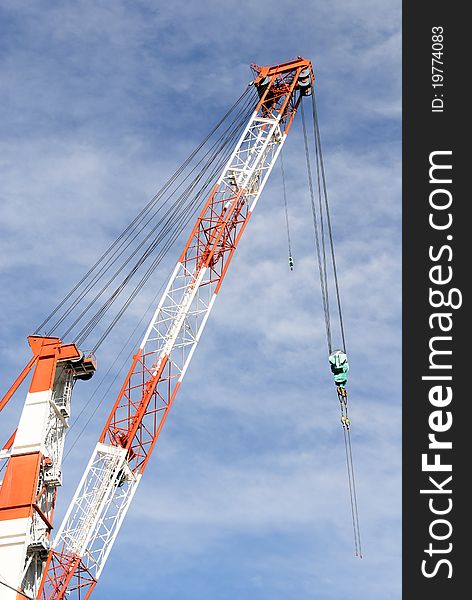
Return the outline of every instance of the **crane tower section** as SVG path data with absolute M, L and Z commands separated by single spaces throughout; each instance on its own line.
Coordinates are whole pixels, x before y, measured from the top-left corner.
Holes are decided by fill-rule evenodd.
M 254 81 L 259 97 L 256 107 L 198 218 L 147 329 L 101 435 L 50 551 L 39 596 L 45 600 L 68 598 L 87 600 L 98 580 L 196 348 L 236 248 L 284 143 L 302 97 L 311 93 L 313 74 L 311 62 L 300 57 L 293 61 L 272 67 L 259 67 L 253 64 Z
M 17 590 L 27 597 L 36 597 L 50 546 L 50 539 L 57 489 L 62 483 L 62 456 L 70 412 L 72 389 L 76 379 L 89 379 L 95 370 L 94 360 L 85 357 L 75 344 L 63 344 L 59 338 L 30 336 L 28 340 L 33 353 L 33 357 L 2 401 L 1 408 L 5 405 L 32 370 L 32 378 L 16 432 L 11 436 L 2 451 L 2 458 L 8 460 L 3 481 L 0 487 L 0 569 L 4 583 L 0 595 L 3 600 L 17 600 Z

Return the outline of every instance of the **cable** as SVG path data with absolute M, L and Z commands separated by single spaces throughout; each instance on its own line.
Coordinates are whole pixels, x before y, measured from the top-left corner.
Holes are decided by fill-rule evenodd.
M 133 337 L 138 338 L 135 335 L 148 312 L 154 305 L 156 300 L 163 288 L 166 281 L 165 279 L 164 281 L 140 319 L 110 366 L 89 398 L 79 412 L 72 423 L 69 428 L 69 433 L 72 431 L 79 421 L 82 415 L 98 392 L 127 346 Z M 80 438 L 101 404 L 103 403 L 104 398 L 115 382 L 118 376 L 131 356 L 135 348 L 136 343 L 133 343 L 131 350 L 128 354 L 114 378 L 112 382 L 103 395 L 101 400 L 96 405 L 92 413 L 81 431 L 75 439 L 65 456 L 66 459 L 67 457 Z
M 333 271 L 336 293 L 339 317 L 341 334 L 343 345 L 343 349 L 347 354 L 347 347 L 345 337 L 344 325 L 341 305 L 340 294 L 337 271 L 334 248 L 333 236 L 332 231 L 328 198 L 324 165 L 319 126 L 317 112 L 314 86 L 312 84 L 312 107 L 315 137 L 315 143 L 317 144 L 319 153 L 324 195 L 324 199 L 330 245 Z
M 303 103 L 301 103 L 302 124 L 304 139 L 305 153 L 308 179 L 311 205 L 314 229 L 315 237 L 315 242 L 318 261 L 320 277 L 320 283 L 325 321 L 326 335 L 329 355 L 332 351 L 331 329 L 329 307 L 329 297 L 327 293 L 327 288 L 326 275 L 323 270 L 323 264 L 321 256 L 320 239 L 318 221 L 314 196 L 311 168 L 306 126 L 304 114 Z
M 323 211 L 321 179 L 320 172 L 321 168 L 320 157 L 320 150 L 315 137 L 315 156 L 317 176 L 318 205 L 319 211 L 320 233 L 322 253 L 322 260 L 319 264 L 321 279 L 324 285 L 327 308 L 327 313 L 328 321 L 330 322 L 329 294 L 328 281 L 328 274 L 326 256 L 325 232 Z M 332 350 L 330 346 L 330 354 Z M 330 324 L 330 331 L 331 329 L 331 322 Z
M 357 495 L 355 483 L 354 467 L 350 431 L 351 424 L 348 415 L 348 410 L 347 393 L 345 388 L 340 389 L 338 386 L 338 398 L 340 402 L 341 420 L 343 431 L 347 470 L 349 489 L 352 522 L 356 556 L 362 557 L 362 549 L 361 542 L 359 518 L 357 502 Z
M 143 243 L 148 240 L 164 221 L 167 225 L 169 221 L 169 215 L 175 214 L 177 209 L 182 205 L 182 200 L 188 198 L 189 190 L 192 190 L 195 184 L 195 180 L 177 199 L 172 206 L 161 219 L 147 235 L 141 244 L 132 253 L 100 291 L 78 317 L 64 334 L 64 336 L 68 335 L 74 327 L 93 305 L 106 289 L 130 261 L 133 256 L 140 250 Z M 62 322 L 75 307 L 88 293 L 93 286 L 103 275 L 117 259 L 116 257 L 111 263 L 99 272 L 95 278 L 81 294 L 81 295 L 56 324 L 54 328 Z M 207 166 L 213 160 L 219 140 L 217 140 L 211 148 L 193 168 L 189 173 L 174 190 L 160 207 L 156 213 L 160 210 L 199 166 L 206 157 L 213 151 L 213 154 L 207 162 Z M 139 234 L 151 221 L 155 214 L 138 232 L 119 254 L 118 257 L 122 255 L 129 245 L 136 239 Z M 221 140 L 231 129 L 231 124 L 219 139 Z M 205 174 L 203 170 L 197 179 Z
M 359 550 L 360 557 L 362 558 L 362 551 L 360 531 L 359 516 L 358 512 L 357 499 L 357 495 L 355 483 L 354 469 L 352 448 L 351 444 L 350 427 L 347 432 L 349 451 L 351 470 L 352 485 L 354 501 L 355 520 L 356 520 L 357 531 Z
M 348 477 L 349 486 L 349 490 L 351 510 L 353 529 L 356 556 L 358 556 L 358 549 L 357 534 L 354 509 L 353 492 L 352 480 L 351 463 L 349 459 L 348 446 L 347 442 L 346 429 L 347 428 L 343 427 L 344 440 L 345 446 L 346 461 Z
M 192 211 L 185 214 L 185 220 L 174 234 L 164 249 L 157 257 L 128 298 L 123 306 L 98 341 L 94 347 L 94 353 L 99 346 L 100 346 L 121 317 L 152 274 L 155 269 L 179 237 L 185 227 L 198 210 L 199 205 L 197 204 Z M 219 171 L 221 166 L 219 163 L 214 171 Z M 213 180 L 213 174 L 208 179 L 209 181 Z
M 132 231 L 136 224 L 140 222 L 145 214 L 150 211 L 157 201 L 170 186 L 196 155 L 231 113 L 247 93 L 249 88 L 248 86 L 233 105 L 213 128 L 199 146 L 195 149 L 158 192 L 148 203 L 135 218 L 125 229 L 122 233 L 111 245 L 92 267 L 66 296 L 46 319 L 38 326 L 37 331 L 42 329 L 72 295 L 119 242 L 127 235 L 129 231 Z
M 0 584 L 9 589 L 29 600 L 34 600 L 33 598 L 27 595 L 23 592 L 19 590 L 14 587 L 9 585 L 6 581 L 1 581 L 0 579 Z M 2 575 L 2 579 L 4 579 L 3 577 Z
M 289 224 L 288 206 L 286 188 L 285 175 L 283 157 L 283 149 L 281 149 L 280 156 L 281 173 L 282 177 L 283 190 L 283 194 L 285 214 L 286 226 L 288 246 L 289 260 L 289 266 L 292 271 L 294 266 L 291 245 L 290 229 Z
M 112 244 L 108 248 L 105 252 L 92 267 L 72 289 L 43 322 L 36 328 L 36 333 L 43 329 L 68 301 L 90 277 L 97 269 L 102 264 L 101 270 L 103 274 L 103 263 L 108 264 L 104 261 L 111 253 L 111 257 L 115 256 L 124 243 L 143 221 L 163 195 L 171 186 L 226 119 L 236 108 L 245 97 L 249 96 L 249 100 L 254 94 L 253 89 L 249 85 L 233 105 L 213 128 L 203 141 L 189 156 L 164 185 L 161 189 L 148 203 Z M 72 301 L 72 303 L 56 324 L 48 331 L 49 336 L 59 324 L 63 322 L 64 318 L 79 304 L 83 297 L 83 293 L 79 297 Z
M 314 89 L 312 84 L 312 108 L 316 171 L 317 171 L 318 212 L 315 204 L 306 126 L 303 105 L 301 105 L 303 131 L 311 205 L 312 211 L 323 305 L 329 354 L 332 354 L 332 335 L 331 316 L 329 302 L 329 282 L 328 275 L 327 254 L 331 254 L 331 263 L 339 322 L 339 329 L 342 342 L 343 352 L 347 353 L 344 325 L 334 247 L 323 156 Z M 354 470 L 354 465 L 350 431 L 350 423 L 347 412 L 347 393 L 342 384 L 337 384 L 338 397 L 341 405 L 341 420 L 343 428 L 352 522 L 356 556 L 362 557 L 362 552 L 359 517 Z M 326 238 L 328 239 L 329 247 L 328 251 Z
M 111 277 L 100 291 L 64 334 L 64 336 L 69 334 L 73 328 L 93 305 L 106 289 L 119 274 L 129 262 L 134 255 L 141 249 L 143 242 L 149 239 L 163 221 L 168 222 L 169 215 L 174 213 L 182 204 L 182 200 L 188 198 L 188 190 L 192 188 L 192 183 L 184 193 L 180 195 L 171 207 L 141 243 Z M 210 149 L 173 191 L 170 195 L 161 205 L 153 216 L 147 221 L 118 255 L 121 256 L 130 244 L 152 220 L 163 206 L 169 200 L 209 154 L 217 147 L 218 139 Z M 118 258 L 114 258 L 114 260 L 105 264 L 95 277 L 81 293 L 74 303 L 54 326 L 55 329 L 75 307 L 88 293 L 99 279 L 101 279 L 103 275 Z M 224 138 L 231 126 L 223 133 L 220 139 Z M 247 101 L 242 110 L 248 105 Z M 251 99 L 249 95 L 249 103 Z
M 206 198 L 201 198 L 199 203 L 197 203 L 202 193 L 212 182 L 215 176 L 221 169 L 227 161 L 227 157 L 223 155 L 214 167 L 204 183 L 194 197 L 194 199 L 186 208 L 177 224 L 178 228 L 171 232 L 171 236 L 163 249 L 151 265 L 126 302 L 123 308 L 108 328 L 104 335 L 108 334 L 139 291 L 173 244 L 178 238 L 183 229 L 193 215 Z M 81 343 L 86 339 L 98 322 L 113 303 L 140 266 L 152 252 L 155 248 L 157 244 L 153 242 L 145 251 L 131 271 L 121 283 L 104 305 L 95 314 L 89 322 L 79 333 L 76 338 L 77 343 Z M 248 115 L 244 114 L 237 125 L 236 130 L 231 132 L 223 142 L 218 149 L 218 153 L 233 140 L 235 131 L 238 132 L 241 125 L 245 123 Z M 206 167 L 200 173 L 192 184 L 193 189 L 206 171 L 214 162 L 215 158 L 212 156 L 208 161 Z M 99 345 L 103 342 L 103 335 L 93 350 L 95 351 Z M 230 148 L 228 155 L 232 149 Z M 90 307 L 87 307 L 84 312 Z M 167 234 L 168 230 L 164 232 Z
M 205 188 L 213 181 L 216 174 L 220 172 L 229 157 L 228 155 L 233 151 L 231 146 L 225 154 L 221 154 L 222 149 L 225 149 L 234 138 L 235 134 L 239 133 L 241 126 L 245 126 L 248 115 L 248 107 L 253 112 L 253 102 L 251 98 L 239 114 L 240 118 L 236 124 L 232 124 L 226 131 L 225 137 L 208 160 L 207 164 L 190 186 L 190 191 L 208 170 L 208 166 L 214 165 L 211 172 L 195 196 L 195 201 L 191 203 L 181 217 L 178 229 L 173 232 L 173 236 L 155 259 L 118 314 L 105 331 L 91 352 L 95 352 L 121 316 L 125 310 L 152 273 L 156 265 L 181 233 L 182 230 L 199 207 L 202 202 L 196 202 Z M 82 415 L 100 388 L 138 328 L 149 310 L 154 304 L 166 281 L 163 283 L 145 312 L 105 375 L 79 414 L 71 429 Z M 134 346 L 100 400 L 96 405 L 65 455 L 66 459 L 81 437 L 106 396 L 118 377 L 124 366 L 129 359 L 134 349 Z M 101 316 L 97 315 L 91 325 L 95 326 L 96 322 Z M 89 331 L 84 331 L 84 337 L 78 341 L 82 342 Z M 214 157 L 219 155 L 219 160 L 214 164 Z

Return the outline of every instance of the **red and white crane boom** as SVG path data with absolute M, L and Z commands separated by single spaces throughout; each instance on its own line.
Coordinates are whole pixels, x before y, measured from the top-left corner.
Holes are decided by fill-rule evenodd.
M 259 101 L 197 220 L 151 320 L 97 444 L 50 550 L 36 598 L 43 600 L 69 599 L 86 600 L 92 592 L 100 576 L 149 459 L 186 372 L 239 241 L 281 150 L 302 98 L 311 93 L 314 77 L 311 62 L 300 57 L 290 62 L 270 67 L 252 66 Z

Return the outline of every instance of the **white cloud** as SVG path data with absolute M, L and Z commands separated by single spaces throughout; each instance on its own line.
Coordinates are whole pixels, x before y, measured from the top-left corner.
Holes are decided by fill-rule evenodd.
M 400 598 L 400 296 L 400 3 L 338 0 L 334 3 L 317 2 L 272 4 L 247 2 L 171 3 L 137 2 L 132 10 L 126 2 L 63 2 L 44 9 L 43 3 L 6 2 L 0 75 L 3 81 L 0 150 L 2 309 L 2 381 L 12 381 L 29 355 L 22 341 L 133 217 L 238 95 L 251 76 L 247 64 L 276 62 L 300 54 L 314 59 L 318 89 L 318 104 L 350 358 L 351 416 L 366 559 L 352 562 L 349 503 L 337 402 L 326 359 L 326 345 L 308 199 L 300 124 L 295 125 L 284 150 L 295 270 L 289 272 L 280 176 L 277 167 L 238 250 L 213 313 L 116 548 L 95 595 L 106 599 L 119 584 L 119 595 L 154 585 L 157 576 L 161 598 L 278 598 L 290 596 L 387 600 Z M 67 460 L 65 484 L 59 498 L 59 519 L 98 435 L 119 383 L 119 377 Z M 100 351 L 101 374 L 105 372 L 169 271 L 166 264 Z M 100 372 L 95 381 L 76 387 L 76 415 L 100 380 Z M 70 444 L 107 388 L 105 383 L 71 433 Z M 6 439 L 17 420 L 14 406 L 1 415 Z M 138 575 L 123 580 L 121 573 L 131 559 Z M 123 364 L 120 358 L 111 375 Z

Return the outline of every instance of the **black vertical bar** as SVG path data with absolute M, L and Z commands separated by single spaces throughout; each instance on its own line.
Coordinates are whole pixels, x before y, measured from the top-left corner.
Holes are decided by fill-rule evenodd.
M 467 163 L 472 152 L 465 146 L 471 119 L 466 109 L 470 75 L 470 28 L 463 3 L 432 0 L 428 2 L 403 2 L 403 9 L 403 404 L 403 598 L 437 600 L 470 597 L 468 536 L 472 530 L 470 513 L 471 495 L 467 483 L 470 458 L 472 382 L 471 346 L 469 338 L 470 323 L 467 318 L 467 282 L 470 271 L 472 233 L 469 207 L 472 203 L 467 183 L 472 174 L 472 169 Z

